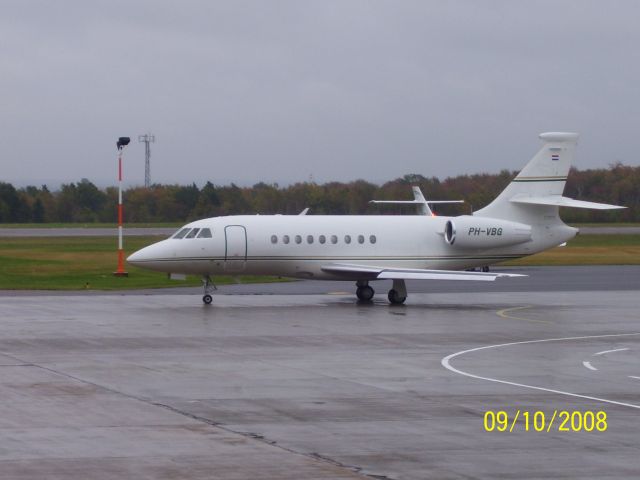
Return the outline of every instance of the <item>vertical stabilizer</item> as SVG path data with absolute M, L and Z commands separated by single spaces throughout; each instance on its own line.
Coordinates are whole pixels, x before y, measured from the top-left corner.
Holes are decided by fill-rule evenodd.
M 525 218 L 531 222 L 536 220 L 540 221 L 543 216 L 548 219 L 558 216 L 558 206 L 537 206 L 517 204 L 510 202 L 515 197 L 535 197 L 555 195 L 562 195 L 573 157 L 578 138 L 578 133 L 550 132 L 541 134 L 539 138 L 544 142 L 543 146 L 499 196 L 488 206 L 478 211 L 473 215 L 521 221 Z
M 422 215 L 432 216 L 433 214 L 425 198 L 422 193 L 420 188 L 417 186 L 412 186 L 413 196 L 414 194 L 414 201 L 416 202 L 417 214 Z

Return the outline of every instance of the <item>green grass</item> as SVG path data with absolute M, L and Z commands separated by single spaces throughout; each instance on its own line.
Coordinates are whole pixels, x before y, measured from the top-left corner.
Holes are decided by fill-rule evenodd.
M 117 224 L 113 223 L 0 223 L 0 228 L 115 228 Z M 134 223 L 125 223 L 125 228 L 178 228 L 188 222 L 160 222 L 154 223 L 150 222 Z M 572 223 L 571 226 L 578 227 L 636 227 L 640 226 L 640 222 L 623 222 L 613 223 Z
M 577 228 L 584 227 L 592 227 L 596 228 L 601 227 L 636 227 L 640 226 L 640 223 L 636 222 L 606 222 L 602 223 L 572 223 L 569 225 Z
M 126 269 L 129 273 L 129 277 L 116 277 L 111 274 L 117 267 L 117 242 L 114 237 L 29 237 L 25 238 L 0 238 L 0 289 L 67 290 L 109 290 L 187 286 L 201 285 L 200 277 L 188 276 L 186 281 L 169 280 L 165 274 L 149 271 L 126 265 Z M 161 236 L 147 236 L 143 237 L 127 237 L 125 243 L 125 255 L 166 237 Z M 241 276 L 237 279 L 230 277 L 215 277 L 216 284 L 263 282 L 278 281 L 275 277 Z
M 100 223 L 95 223 L 0 223 L 0 228 L 117 228 L 117 223 Z M 125 223 L 123 228 L 178 228 L 188 222 L 170 222 L 146 223 Z
M 580 235 L 567 243 L 567 247 L 557 247 L 532 256 L 503 263 L 507 265 L 524 266 L 530 265 L 534 266 L 545 265 L 640 265 L 640 235 L 631 235 L 627 234 L 613 235 L 593 234 L 595 235 Z
M 114 277 L 112 273 L 116 267 L 117 260 L 116 247 L 117 243 L 115 237 L 36 237 L 14 238 L 0 238 L 0 289 L 84 290 L 108 290 L 194 286 L 201 284 L 199 277 L 187 277 L 186 281 L 169 280 L 165 274 L 152 272 L 127 265 L 129 277 Z M 565 247 L 554 248 L 544 253 L 505 263 L 509 265 L 617 265 L 640 264 L 640 235 L 580 235 Z M 163 238 L 162 236 L 145 236 L 141 237 L 127 237 L 125 241 L 125 254 L 130 253 Z M 275 277 L 240 276 L 238 280 L 244 283 L 278 281 Z M 234 283 L 236 279 L 229 277 L 216 277 L 217 284 Z

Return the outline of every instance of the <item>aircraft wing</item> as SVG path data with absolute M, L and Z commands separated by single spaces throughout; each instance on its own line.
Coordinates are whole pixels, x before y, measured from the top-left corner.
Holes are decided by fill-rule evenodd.
M 352 264 L 330 264 L 320 268 L 325 272 L 343 276 L 346 278 L 374 280 L 375 279 L 391 279 L 448 280 L 487 281 L 493 281 L 497 278 L 502 277 L 522 277 L 527 276 L 520 274 L 490 273 L 446 270 L 414 269 L 406 268 L 394 268 Z

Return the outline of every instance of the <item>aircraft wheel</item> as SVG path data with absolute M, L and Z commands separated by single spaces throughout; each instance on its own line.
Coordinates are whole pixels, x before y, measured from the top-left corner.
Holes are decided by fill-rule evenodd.
M 212 296 L 208 294 L 205 294 L 202 299 L 204 303 L 204 304 L 208 305 L 212 303 Z
M 361 301 L 371 301 L 375 293 L 372 287 L 368 286 L 358 287 L 356 291 L 357 298 Z
M 397 291 L 393 289 L 391 289 L 388 293 L 388 298 L 390 303 L 394 305 L 399 305 L 403 304 L 406 300 L 406 296 L 403 297 L 399 295 Z
M 490 270 L 489 266 L 483 266 L 481 270 L 486 273 L 490 271 Z

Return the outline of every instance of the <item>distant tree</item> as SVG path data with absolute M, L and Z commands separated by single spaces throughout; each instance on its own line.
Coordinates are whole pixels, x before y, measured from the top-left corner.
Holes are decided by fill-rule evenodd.
M 38 223 L 43 223 L 45 218 L 45 211 L 44 206 L 40 198 L 36 198 L 34 202 L 32 213 L 32 218 L 33 222 Z
M 0 182 L 0 222 L 26 222 L 30 221 L 31 217 L 30 207 L 26 201 L 26 199 L 21 197 L 13 185 L 9 183 Z

